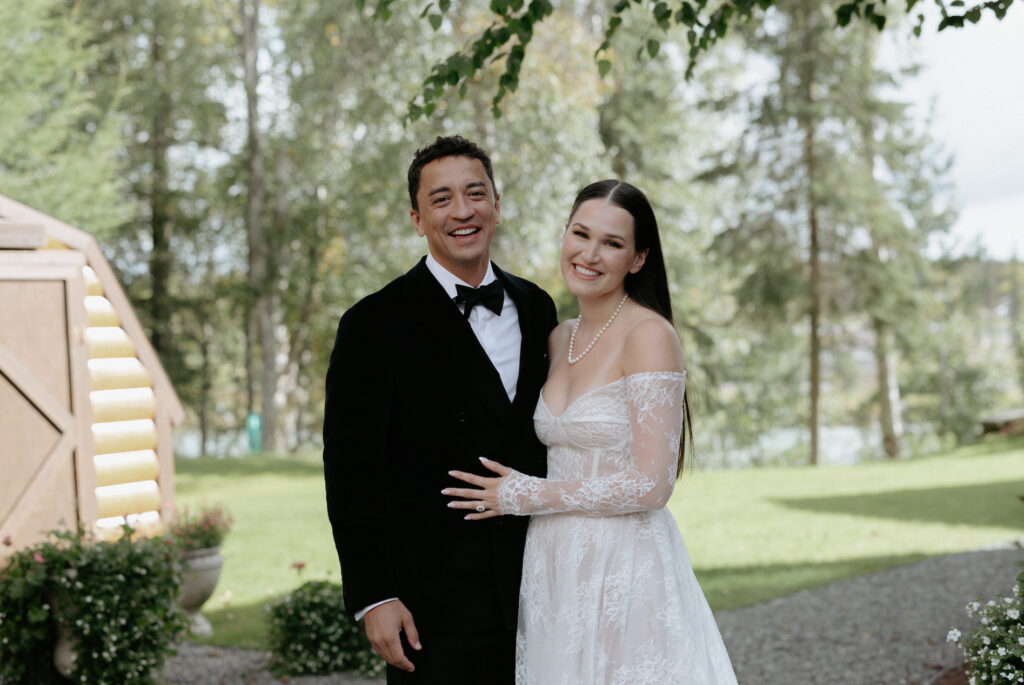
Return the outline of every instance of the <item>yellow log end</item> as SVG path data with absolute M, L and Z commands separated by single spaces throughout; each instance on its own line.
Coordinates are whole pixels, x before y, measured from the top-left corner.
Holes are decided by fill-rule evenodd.
M 159 465 L 155 450 L 138 450 L 136 451 L 95 455 L 94 460 L 97 486 L 103 486 L 149 480 L 157 480 L 159 473 Z
M 85 298 L 85 305 L 88 317 L 89 326 L 119 326 L 120 322 L 119 317 L 111 302 L 104 297 L 93 295 L 87 295 Z
M 85 335 L 89 358 L 105 358 L 134 357 L 136 353 L 135 347 L 128 335 L 122 328 L 114 326 L 105 326 L 101 327 L 87 327 Z
M 95 390 L 90 393 L 90 397 L 93 414 L 94 423 L 142 419 L 151 419 L 155 417 L 156 402 L 153 390 L 147 387 L 107 390 Z
M 158 510 L 160 505 L 160 490 L 158 485 L 154 480 L 144 481 L 97 487 L 95 491 L 97 500 L 97 512 L 99 518 L 107 518 Z
M 101 518 L 96 521 L 96 533 L 99 540 L 114 541 L 122 537 L 123 531 L 121 527 L 127 522 L 134 530 L 133 539 L 140 536 L 149 537 L 160 535 L 163 531 L 162 521 L 158 511 L 148 511 L 137 514 L 131 514 L 126 517 L 120 516 Z
M 87 290 L 86 294 L 90 296 L 103 296 L 103 288 L 98 276 L 92 268 L 87 265 L 83 267 L 83 275 Z
M 89 359 L 88 365 L 92 390 L 105 390 L 142 387 L 151 387 L 152 383 L 149 374 L 139 360 L 133 357 L 120 357 L 122 358 L 99 359 Z
M 113 453 L 155 449 L 157 444 L 157 434 L 155 422 L 149 419 L 141 420 L 119 421 L 92 424 L 92 430 L 96 455 Z

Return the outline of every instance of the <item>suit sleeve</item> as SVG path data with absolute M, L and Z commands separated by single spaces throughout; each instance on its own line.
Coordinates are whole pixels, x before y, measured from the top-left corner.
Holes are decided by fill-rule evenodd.
M 380 494 L 385 478 L 388 418 L 393 390 L 393 379 L 387 360 L 385 327 L 360 302 L 341 318 L 326 380 L 324 423 L 324 467 L 327 508 L 342 572 L 343 590 L 347 609 L 351 615 L 372 604 L 398 595 L 392 565 L 386 521 L 386 505 Z
M 544 329 L 547 336 L 558 326 L 557 310 L 552 298 L 546 292 L 541 291 L 543 300 L 544 322 Z M 547 339 L 545 335 L 545 345 Z

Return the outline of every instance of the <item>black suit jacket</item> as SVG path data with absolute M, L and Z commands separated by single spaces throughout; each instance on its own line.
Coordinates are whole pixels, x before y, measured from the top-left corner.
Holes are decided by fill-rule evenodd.
M 536 285 L 493 268 L 517 307 L 522 337 L 520 370 L 514 403 L 509 401 L 500 378 L 469 325 L 421 260 L 412 270 L 350 308 L 341 319 L 327 375 L 324 435 L 324 463 L 328 511 L 341 564 L 346 605 L 350 614 L 389 597 L 399 597 L 409 609 L 425 642 L 430 634 L 451 634 L 515 628 L 527 517 L 498 517 L 482 521 L 464 521 L 465 512 L 449 509 L 441 488 L 461 485 L 447 474 L 454 469 L 489 475 L 477 458 L 483 455 L 528 474 L 545 475 L 545 450 L 533 431 L 532 414 L 547 371 L 546 339 L 557 322 L 553 300 Z

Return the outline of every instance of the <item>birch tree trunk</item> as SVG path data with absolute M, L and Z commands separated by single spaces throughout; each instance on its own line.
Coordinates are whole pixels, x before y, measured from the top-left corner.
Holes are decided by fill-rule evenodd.
M 809 242 L 809 282 L 810 288 L 809 319 L 810 375 L 808 424 L 810 433 L 810 446 L 809 463 L 816 466 L 819 462 L 819 441 L 821 366 L 821 343 L 820 338 L 821 308 L 820 228 L 816 187 L 817 163 L 815 147 L 816 126 L 815 97 L 814 93 L 816 74 L 814 63 L 810 57 L 813 53 L 813 30 L 808 26 L 804 26 L 804 37 L 803 64 L 800 70 L 803 95 L 803 111 L 799 120 L 804 133 L 803 154 L 803 164 L 807 182 L 807 210 L 810 235 Z
M 168 137 L 172 105 L 168 87 L 168 67 L 164 53 L 161 18 L 161 12 L 155 12 L 153 29 L 149 37 L 150 49 L 155 86 L 158 90 L 153 114 L 150 144 L 152 171 L 149 197 L 150 223 L 152 242 L 149 263 L 151 289 L 149 307 L 152 330 L 150 340 L 157 353 L 164 353 L 169 343 L 167 329 L 171 314 L 169 287 L 171 264 L 170 242 L 171 232 L 170 212 L 168 198 L 168 154 L 169 142 Z
M 259 45 L 259 0 L 240 0 L 241 30 L 241 44 L 248 122 L 247 153 L 248 188 L 246 214 L 249 243 L 249 291 L 254 301 L 251 314 L 255 319 L 253 327 L 258 335 L 260 351 L 260 405 L 262 417 L 263 449 L 270 451 L 278 450 L 278 415 L 276 399 L 278 379 L 277 363 L 277 342 L 275 336 L 275 301 L 276 277 L 264 225 L 265 191 L 265 167 L 259 126 L 258 91 L 259 75 L 257 65 Z
M 883 447 L 887 457 L 898 458 L 902 450 L 903 429 L 900 394 L 896 369 L 897 361 L 895 354 L 891 350 L 891 333 L 883 321 L 876 317 L 872 317 L 872 323 L 875 335 L 875 351 L 877 386 Z

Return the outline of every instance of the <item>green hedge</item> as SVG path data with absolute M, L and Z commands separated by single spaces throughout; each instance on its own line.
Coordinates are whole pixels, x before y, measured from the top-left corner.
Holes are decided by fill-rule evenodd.
M 61 681 L 52 664 L 54 646 L 60 627 L 71 639 L 77 656 L 71 675 L 72 681 L 92 684 L 129 685 L 151 683 L 167 655 L 173 653 L 172 644 L 188 624 L 183 612 L 175 604 L 180 578 L 179 552 L 170 540 L 163 538 L 132 538 L 133 530 L 125 525 L 123 536 L 115 542 L 96 541 L 82 532 L 53 532 L 48 541 L 17 551 L 0 571 L 0 681 L 6 685 L 57 682 Z
M 273 655 L 271 668 L 277 675 L 323 675 L 341 671 L 357 671 L 367 676 L 376 677 L 384 675 L 386 663 L 373 652 L 362 626 L 350 618 L 345 609 L 340 585 L 324 581 L 310 581 L 276 601 L 269 608 L 269 642 Z

